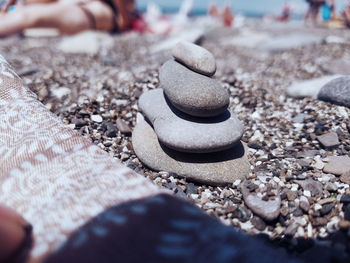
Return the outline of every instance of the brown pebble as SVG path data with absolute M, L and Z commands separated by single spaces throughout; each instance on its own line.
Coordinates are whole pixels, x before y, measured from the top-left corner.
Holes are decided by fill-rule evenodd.
M 266 227 L 266 225 L 264 221 L 260 218 L 256 216 L 254 216 L 251 220 L 251 222 L 256 229 L 260 231 L 263 231 Z
M 300 207 L 304 212 L 308 212 L 310 208 L 310 204 L 305 202 L 301 202 L 299 206 L 300 206 Z
M 285 192 L 288 200 L 291 201 L 295 200 L 298 196 L 298 193 L 296 191 L 286 190 Z
M 350 221 L 342 220 L 341 220 L 338 225 L 339 225 L 339 228 L 344 229 L 350 228 Z
M 323 226 L 327 224 L 328 222 L 326 218 L 320 217 L 315 217 L 317 218 L 312 218 L 311 222 L 312 226 Z
M 232 205 L 228 207 L 227 206 L 226 213 L 232 213 L 237 210 L 237 206 L 233 205 Z
M 285 217 L 289 214 L 289 208 L 284 206 L 284 208 L 283 206 L 280 210 L 281 215 Z
M 295 224 L 293 221 L 286 229 L 285 231 L 285 235 L 290 236 L 294 236 L 296 233 L 298 228 L 298 224 Z
M 350 171 L 348 172 L 347 172 L 341 175 L 340 177 L 340 181 L 346 184 L 349 184 L 350 186 Z
M 123 134 L 131 134 L 132 131 L 128 124 L 123 120 L 121 119 L 117 119 L 116 124 L 118 130 Z

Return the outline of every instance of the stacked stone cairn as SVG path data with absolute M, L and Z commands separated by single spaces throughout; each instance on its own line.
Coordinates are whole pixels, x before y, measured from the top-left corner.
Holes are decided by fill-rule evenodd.
M 139 106 L 147 120 L 138 120 L 132 136 L 133 147 L 138 158 L 146 165 L 154 170 L 171 172 L 198 182 L 214 185 L 220 185 L 231 184 L 238 179 L 242 180 L 249 174 L 250 166 L 246 154 L 247 150 L 245 145 L 240 140 L 243 134 L 243 125 L 233 112 L 228 110 L 229 102 L 229 93 L 212 77 L 216 71 L 216 62 L 214 57 L 208 50 L 191 43 L 181 42 L 176 45 L 172 51 L 174 59 L 166 62 L 159 71 L 160 87 L 146 92 L 140 97 Z

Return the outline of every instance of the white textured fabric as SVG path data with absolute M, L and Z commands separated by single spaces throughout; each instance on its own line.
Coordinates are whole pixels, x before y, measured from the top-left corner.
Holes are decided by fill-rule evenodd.
M 0 55 L 0 202 L 14 209 L 25 217 L 33 225 L 35 242 L 31 257 L 30 262 L 37 262 L 67 239 L 68 235 L 92 217 L 109 207 L 118 203 L 157 194 L 162 192 L 147 179 L 135 173 L 114 160 L 96 146 L 72 130 L 64 126 L 60 120 L 40 103 L 32 92 L 22 85 L 21 80 Z

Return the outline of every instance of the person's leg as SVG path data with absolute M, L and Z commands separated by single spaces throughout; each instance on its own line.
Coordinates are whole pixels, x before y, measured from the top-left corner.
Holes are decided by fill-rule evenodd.
M 62 33 L 71 34 L 86 30 L 91 29 L 91 22 L 88 16 L 79 5 L 59 2 L 48 4 L 36 4 L 20 7 L 15 12 L 8 13 L 1 17 L 0 30 L 0 37 L 2 37 L 21 32 L 25 29 L 39 27 L 50 27 L 59 29 Z M 87 6 L 91 6 L 99 30 L 103 30 L 110 31 L 113 27 L 113 12 L 108 6 L 98 1 L 94 1 L 87 4 Z
M 311 7 L 310 18 L 311 18 L 311 22 L 312 26 L 315 26 L 317 22 L 318 10 L 316 5 L 314 3 Z
M 305 15 L 304 20 L 305 24 L 308 25 L 310 21 L 312 10 L 311 4 L 309 4 L 308 9 Z

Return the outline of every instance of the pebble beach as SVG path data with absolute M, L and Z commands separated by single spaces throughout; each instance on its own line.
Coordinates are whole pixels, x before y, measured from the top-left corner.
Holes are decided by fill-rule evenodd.
M 131 33 L 111 36 L 106 34 L 85 33 L 80 39 L 76 37 L 13 37 L 0 40 L 0 51 L 39 99 L 47 108 L 60 117 L 68 127 L 77 131 L 130 168 L 150 179 L 157 185 L 172 190 L 176 196 L 190 201 L 225 224 L 233 226 L 247 233 L 271 240 L 275 245 L 286 248 L 293 254 L 305 256 L 325 254 L 323 258 L 311 262 L 350 262 L 350 109 L 346 106 L 317 99 L 318 86 L 323 85 L 337 76 L 350 75 L 350 31 L 345 29 L 305 28 L 301 21 L 279 24 L 258 20 L 248 20 L 243 27 L 234 29 L 212 26 L 205 29 L 201 28 L 195 42 L 210 51 L 216 59 L 217 69 L 214 77 L 229 93 L 229 109 L 242 121 L 244 128 L 242 141 L 247 147 L 247 154 L 251 172 L 243 179 L 234 180 L 229 184 L 203 184 L 166 171 L 154 171 L 145 166 L 135 154 L 131 136 L 141 113 L 138 103 L 139 98 L 144 92 L 159 88 L 159 69 L 171 57 L 169 37 Z M 305 81 L 314 81 L 313 84 L 302 85 Z M 178 35 L 170 38 L 176 40 Z M 327 77 L 327 82 L 321 79 Z

